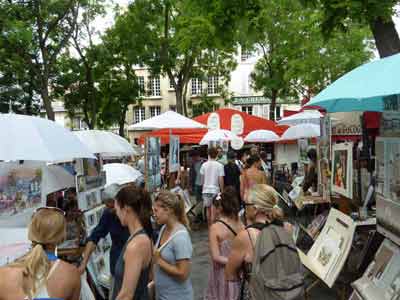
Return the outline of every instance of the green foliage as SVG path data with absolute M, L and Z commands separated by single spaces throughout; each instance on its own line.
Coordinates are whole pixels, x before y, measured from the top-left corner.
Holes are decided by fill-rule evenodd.
M 364 28 L 353 26 L 345 33 L 336 31 L 328 42 L 324 40 L 319 28 L 322 18 L 321 10 L 302 7 L 298 1 L 292 0 L 264 0 L 265 6 L 252 22 L 258 30 L 258 36 L 256 36 L 256 46 L 261 49 L 262 57 L 258 62 L 252 75 L 253 85 L 256 90 L 262 91 L 265 96 L 271 99 L 271 112 L 275 111 L 276 102 L 280 100 L 297 99 L 301 97 L 309 97 L 311 93 L 316 93 L 345 73 L 368 60 L 371 56 L 370 46 L 367 41 L 368 31 Z
M 67 43 L 76 27 L 78 15 L 81 7 L 85 6 L 88 0 L 58 0 L 46 1 L 33 0 L 29 1 L 0 1 L 1 18 L 0 25 L 1 32 L 0 39 L 0 72 L 9 71 L 13 72 L 15 78 L 24 80 L 22 68 L 28 69 L 37 81 L 37 85 L 34 85 L 36 92 L 39 94 L 44 105 L 49 119 L 54 119 L 54 113 L 51 106 L 52 99 L 49 94 L 49 88 L 52 76 L 55 74 L 55 69 L 56 61 L 62 51 L 67 45 Z
M 349 30 L 351 23 L 356 23 L 360 25 L 369 27 L 374 38 L 377 49 L 381 57 L 385 57 L 400 52 L 400 39 L 395 27 L 392 17 L 396 14 L 396 7 L 399 3 L 399 0 L 311 0 L 301 0 L 306 6 L 313 7 L 322 10 L 323 16 L 320 26 L 325 38 L 331 38 L 336 29 L 346 32 Z
M 118 17 L 115 27 L 120 39 L 124 42 L 124 46 L 134 50 L 131 56 L 150 68 L 152 73 L 167 75 L 174 84 L 178 112 L 187 114 L 186 93 L 190 79 L 195 76 L 216 75 L 220 76 L 221 80 L 226 82 L 229 77 L 229 71 L 235 67 L 235 62 L 234 58 L 235 48 L 233 43 L 224 43 L 231 33 L 218 31 L 213 22 L 213 17 L 198 1 L 190 0 L 136 0 L 129 6 L 129 10 Z
M 395 5 L 400 1 L 396 0 L 317 0 L 302 0 L 302 4 L 310 5 L 318 9 L 321 9 L 323 13 L 323 17 L 321 27 L 325 36 L 330 36 L 337 28 L 347 31 L 349 24 L 349 20 L 368 26 L 377 18 L 381 17 L 388 22 L 395 13 Z

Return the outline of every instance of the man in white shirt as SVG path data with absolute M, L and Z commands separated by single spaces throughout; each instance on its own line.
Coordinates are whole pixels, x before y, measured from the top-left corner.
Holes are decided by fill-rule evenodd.
M 208 148 L 208 154 L 209 158 L 207 162 L 203 163 L 200 169 L 201 181 L 203 187 L 202 190 L 203 204 L 206 209 L 207 221 L 209 226 L 213 223 L 214 219 L 212 208 L 212 202 L 213 200 L 219 192 L 223 191 L 224 185 L 224 168 L 222 164 L 216 161 L 216 159 L 218 152 L 216 148 Z

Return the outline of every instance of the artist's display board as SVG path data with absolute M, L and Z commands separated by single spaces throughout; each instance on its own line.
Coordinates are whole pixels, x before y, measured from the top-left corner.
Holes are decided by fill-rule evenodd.
M 180 165 L 179 155 L 180 151 L 180 141 L 179 136 L 170 135 L 169 154 L 169 173 L 178 172 Z
M 106 182 L 106 176 L 105 172 L 101 170 L 101 160 L 87 159 L 81 159 L 77 161 L 76 168 L 76 186 L 79 209 L 83 212 L 83 221 L 85 225 L 86 235 L 88 237 L 99 222 L 105 207 L 102 203 L 102 195 L 104 190 L 104 186 Z M 97 287 L 102 286 L 106 288 L 110 288 L 111 274 L 109 268 L 109 255 L 111 244 L 109 237 L 105 239 L 101 240 L 97 246 L 95 251 L 91 256 L 88 265 L 88 270 Z M 98 292 L 102 293 L 101 289 L 97 288 Z
M 145 141 L 145 184 L 147 191 L 152 192 L 156 190 L 157 188 L 161 186 L 161 165 L 160 161 L 161 147 L 160 138 L 154 137 L 147 137 Z
M 332 208 L 329 213 L 328 217 L 324 226 L 317 238 L 313 243 L 308 243 L 310 249 L 298 249 L 301 261 L 305 267 L 306 267 L 331 288 L 335 282 L 346 261 L 350 251 L 356 226 L 353 220 L 348 216 L 337 210 Z
M 25 227 L 28 225 L 33 213 L 38 207 L 45 206 L 41 196 L 42 184 L 43 163 L 35 162 L 25 162 L 21 164 L 17 162 L 0 162 L 0 227 Z
M 352 199 L 353 189 L 353 143 L 348 142 L 346 143 L 336 144 L 332 146 L 332 166 L 331 168 L 332 172 L 331 183 L 332 191 L 342 195 L 348 198 Z
M 331 147 L 331 121 L 329 117 L 325 116 L 325 117 L 320 119 L 321 127 L 321 135 L 318 139 L 317 143 L 318 173 L 318 179 L 319 185 L 318 190 L 320 195 L 322 195 L 323 199 L 327 201 L 330 200 L 331 188 L 330 176 L 331 172 L 330 159 L 332 150 Z
M 383 300 L 396 300 L 400 299 L 400 248 L 389 240 L 385 239 L 377 252 L 373 261 L 369 266 L 363 276 L 352 284 L 354 291 L 349 300 L 359 300 L 363 299 L 368 300 L 374 300 L 378 299 Z
M 400 212 L 400 138 L 386 137 L 378 137 L 376 140 L 376 171 L 377 177 L 376 194 L 378 230 L 383 234 L 399 245 L 400 245 L 400 224 L 399 220 Z

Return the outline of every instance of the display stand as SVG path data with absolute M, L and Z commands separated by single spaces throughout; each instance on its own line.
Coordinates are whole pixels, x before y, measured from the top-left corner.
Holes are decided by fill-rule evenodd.
M 374 300 L 378 299 L 385 300 L 397 300 L 400 296 L 400 248 L 389 240 L 387 238 L 382 244 L 377 253 L 374 260 L 362 277 L 352 284 L 354 291 L 349 300 L 359 300 L 363 299 L 368 300 Z
M 335 209 L 331 209 L 324 227 L 307 253 L 306 253 L 298 248 L 300 259 L 304 266 L 314 274 L 329 287 L 331 288 L 335 282 L 346 261 L 350 251 L 356 226 L 353 220 L 346 215 Z

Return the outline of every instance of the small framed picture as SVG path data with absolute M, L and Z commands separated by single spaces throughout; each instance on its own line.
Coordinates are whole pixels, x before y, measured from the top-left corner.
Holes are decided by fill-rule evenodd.
M 87 228 L 88 229 L 89 229 L 95 225 L 96 223 L 96 219 L 95 219 L 96 217 L 93 211 L 90 211 L 85 213 L 85 221 Z
M 78 175 L 76 179 L 77 186 L 77 190 L 78 192 L 82 192 L 86 191 L 86 181 L 85 176 L 81 175 Z

